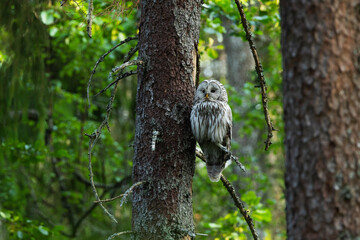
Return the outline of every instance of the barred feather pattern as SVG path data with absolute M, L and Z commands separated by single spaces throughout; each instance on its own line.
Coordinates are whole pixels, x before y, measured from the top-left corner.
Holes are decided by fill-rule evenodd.
M 231 110 L 228 104 L 223 102 L 207 101 L 203 101 L 194 105 L 192 110 L 191 117 L 191 124 L 193 133 L 195 137 L 198 142 L 209 141 L 216 143 L 222 144 L 225 137 L 228 131 L 228 128 L 232 128 L 232 117 Z
M 199 86 L 195 95 L 195 102 L 191 114 L 191 123 L 192 131 L 195 137 L 203 151 L 207 162 L 207 169 L 210 180 L 215 182 L 219 181 L 222 172 L 225 167 L 225 164 L 230 158 L 229 154 L 220 148 L 219 144 L 225 147 L 230 152 L 230 146 L 232 127 L 232 115 L 231 110 L 227 102 L 227 94 L 223 85 L 219 82 L 215 80 L 204 80 Z

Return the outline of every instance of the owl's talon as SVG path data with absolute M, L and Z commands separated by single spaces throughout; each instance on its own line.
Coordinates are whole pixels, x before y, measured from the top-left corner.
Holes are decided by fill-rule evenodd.
M 218 143 L 216 145 L 222 150 L 227 153 L 230 154 L 232 153 L 224 146 Z

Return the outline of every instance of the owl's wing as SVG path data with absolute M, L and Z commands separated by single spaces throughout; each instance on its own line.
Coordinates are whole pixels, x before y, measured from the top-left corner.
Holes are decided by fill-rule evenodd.
M 231 149 L 232 130 L 232 113 L 231 109 L 228 104 L 226 104 L 225 109 L 226 129 L 226 133 L 224 137 L 224 141 L 223 143 L 226 147 L 229 152 Z

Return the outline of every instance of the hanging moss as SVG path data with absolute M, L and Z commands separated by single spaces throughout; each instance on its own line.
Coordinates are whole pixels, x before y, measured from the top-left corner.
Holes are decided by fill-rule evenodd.
M 37 119 L 38 127 L 44 124 L 47 88 L 48 79 L 45 76 L 45 62 L 44 58 L 46 50 L 49 44 L 49 38 L 46 26 L 40 21 L 39 14 L 43 3 L 37 0 L 33 1 L 12 0 L 0 1 L 0 52 L 2 56 L 0 64 L 0 102 L 2 103 L 0 107 L 0 134 L 2 138 L 11 137 L 25 137 L 26 133 L 22 132 L 18 134 L 22 122 L 29 120 L 29 110 L 37 113 Z M 42 134 L 39 132 L 37 127 L 37 133 Z

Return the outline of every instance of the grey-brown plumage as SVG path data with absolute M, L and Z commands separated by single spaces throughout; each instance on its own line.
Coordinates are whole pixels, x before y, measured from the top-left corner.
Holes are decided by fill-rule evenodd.
M 232 132 L 232 114 L 228 102 L 227 92 L 222 84 L 216 80 L 204 80 L 199 86 L 196 91 L 194 105 L 191 114 L 191 123 L 192 131 L 202 150 L 207 161 L 206 163 L 208 175 L 211 181 L 215 182 L 219 181 L 221 174 L 225 167 L 228 160 L 230 160 L 231 153 L 230 155 Z

